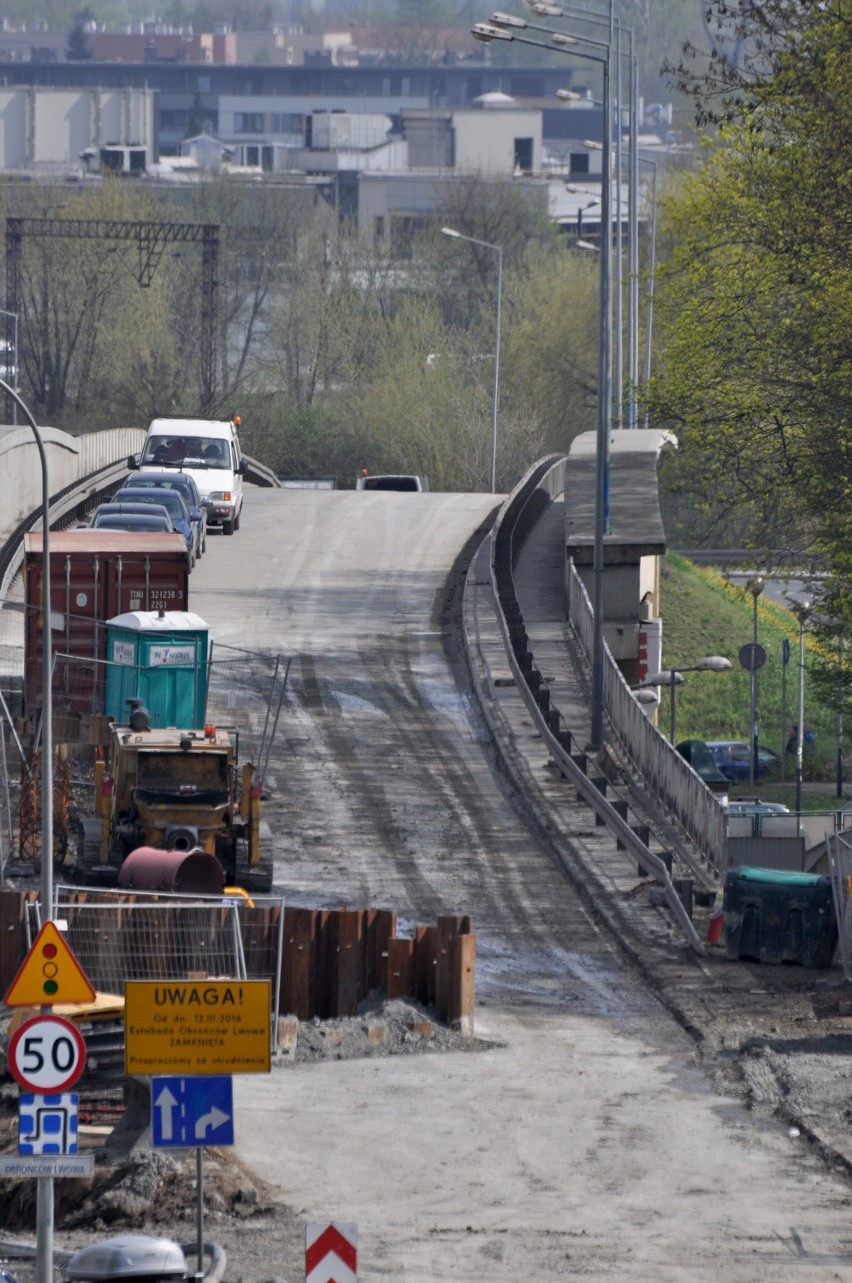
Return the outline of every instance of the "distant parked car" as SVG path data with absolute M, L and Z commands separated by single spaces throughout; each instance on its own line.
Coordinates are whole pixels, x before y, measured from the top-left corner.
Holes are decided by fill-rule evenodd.
M 381 474 L 371 475 L 363 473 L 356 480 L 356 490 L 421 492 L 429 488 L 421 477 L 413 474 Z
M 730 781 L 740 781 L 751 777 L 752 746 L 746 742 L 736 741 L 707 741 L 718 768 Z M 763 776 L 778 769 L 780 765 L 779 754 L 759 744 L 758 749 L 757 772 L 758 776 Z
M 729 818 L 760 815 L 760 816 L 787 815 L 791 813 L 788 807 L 780 803 L 766 802 L 759 799 L 745 799 L 730 802 L 727 808 Z
M 112 503 L 101 505 L 96 511 L 90 523 L 90 528 L 151 533 L 176 533 L 169 514 L 164 508 L 158 509 L 152 505 L 141 506 L 141 511 L 130 505 Z
M 175 530 L 184 535 L 190 562 L 190 570 L 194 566 L 196 557 L 195 546 L 195 535 L 186 505 L 182 497 L 177 491 L 160 489 L 132 488 L 128 486 L 123 488 L 112 498 L 112 502 L 155 505 L 165 508 L 172 521 Z
M 122 484 L 122 489 L 164 489 L 177 491 L 183 499 L 188 511 L 195 535 L 195 551 L 197 557 L 201 557 L 206 550 L 207 524 L 207 504 L 202 500 L 195 480 L 186 472 L 180 471 L 158 472 L 142 472 L 138 471 L 130 474 Z

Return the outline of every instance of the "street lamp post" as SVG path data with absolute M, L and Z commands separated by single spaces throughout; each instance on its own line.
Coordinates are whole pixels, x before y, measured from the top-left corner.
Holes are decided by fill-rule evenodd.
M 651 371 L 652 342 L 655 272 L 657 205 L 657 162 L 640 156 L 639 161 L 651 167 L 652 171 L 650 232 L 648 254 L 648 287 L 647 294 L 643 382 L 646 399 L 645 428 L 649 427 L 650 406 L 647 402 Z
M 0 309 L 0 314 L 13 320 L 13 385 L 16 392 L 19 384 L 19 318 L 18 313 Z M 18 405 L 17 401 L 13 396 L 12 401 L 12 421 L 15 426 L 18 422 L 17 413 Z M 8 356 L 8 340 L 6 352 Z M 8 365 L 6 368 L 8 373 Z
M 53 912 L 53 790 L 52 661 L 49 526 L 49 486 L 47 457 L 41 433 L 30 411 L 15 389 L 0 378 L 0 387 L 23 412 L 34 435 L 40 459 L 42 482 L 42 678 L 41 849 L 40 895 L 43 921 L 51 920 Z M 53 1283 L 53 1263 L 54 1194 L 52 1177 L 39 1177 L 37 1183 L 37 1222 L 36 1271 L 38 1283 Z
M 804 639 L 805 626 L 812 613 L 812 604 L 809 598 L 792 602 L 791 608 L 799 623 L 798 684 L 798 719 L 796 740 L 795 809 L 798 814 L 801 810 L 803 766 L 804 722 L 804 660 L 805 656 Z
M 836 767 L 836 796 L 840 799 L 843 795 L 843 714 L 844 692 L 844 670 L 843 657 L 844 649 L 843 636 L 839 633 L 838 638 L 837 673 L 837 702 L 836 725 L 837 750 Z
M 464 234 L 452 228 L 446 227 L 441 229 L 444 235 L 492 250 L 497 256 L 497 284 L 495 344 L 493 378 L 490 493 L 496 494 L 496 476 L 499 382 L 499 370 L 501 330 L 502 282 L 503 249 L 499 246 Z
M 674 747 L 676 718 L 675 713 L 675 687 L 683 683 L 683 673 L 700 672 L 721 672 L 731 669 L 731 661 L 724 657 L 716 655 L 699 658 L 694 665 L 664 670 L 646 677 L 639 685 L 638 690 L 650 687 L 669 688 L 669 741 Z
M 634 51 L 634 30 L 615 19 L 613 0 L 609 0 L 607 15 L 575 5 L 564 5 L 526 0 L 534 15 L 549 18 L 566 18 L 573 22 L 607 28 L 607 42 L 597 42 L 584 37 L 564 36 L 564 42 L 574 44 L 580 39 L 615 50 L 616 71 L 614 101 L 610 97 L 609 112 L 615 114 L 618 123 L 615 143 L 617 252 L 615 337 L 616 355 L 613 364 L 615 388 L 613 418 L 630 429 L 636 429 L 639 379 L 638 202 L 638 165 L 642 159 L 638 153 L 639 110 L 638 57 Z M 628 318 L 628 363 L 626 415 L 623 408 L 623 241 L 621 172 L 622 168 L 622 130 L 624 114 L 622 92 L 622 31 L 628 36 L 627 59 L 629 67 L 628 149 L 627 168 L 628 203 Z M 498 28 L 527 29 L 557 37 L 561 34 L 554 30 L 505 13 L 495 12 L 489 22 Z M 579 96 L 564 89 L 556 93 L 566 101 Z M 599 149 L 602 144 L 584 142 L 584 146 Z
M 612 43 L 561 32 L 550 32 L 550 43 L 519 35 L 513 26 L 509 30 L 487 23 L 476 23 L 471 30 L 475 38 L 487 43 L 493 40 L 516 41 L 533 47 L 559 51 L 599 64 L 602 72 L 603 130 L 603 150 L 608 162 L 602 165 L 601 203 L 600 289 L 598 326 L 599 336 L 598 354 L 593 568 L 593 603 L 591 748 L 600 748 L 603 742 L 604 714 L 604 656 L 603 601 L 604 537 L 609 528 L 609 441 L 612 411 L 611 296 L 611 246 L 612 234 L 610 166 L 612 119 L 611 71 Z M 578 42 L 593 47 L 597 52 L 575 48 Z
M 758 757 L 759 747 L 757 697 L 757 674 L 758 614 L 757 602 L 765 586 L 765 581 L 762 576 L 754 576 L 748 582 L 747 587 L 753 598 L 753 627 L 752 660 L 750 672 L 751 738 L 752 751 L 750 757 L 750 784 L 753 788 L 759 776 L 759 766 Z

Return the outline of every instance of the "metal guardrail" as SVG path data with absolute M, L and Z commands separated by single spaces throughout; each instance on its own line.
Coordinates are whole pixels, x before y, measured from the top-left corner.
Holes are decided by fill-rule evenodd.
M 546 702 L 541 697 L 540 677 L 527 650 L 527 636 L 514 587 L 513 570 L 524 541 L 549 501 L 564 489 L 564 456 L 550 456 L 533 467 L 510 495 L 499 515 L 491 539 L 491 578 L 497 605 L 498 620 L 511 670 L 526 706 L 548 749 L 581 798 L 635 860 L 661 883 L 666 901 L 694 952 L 704 956 L 706 950 L 672 882 L 665 864 L 644 842 L 572 756 L 554 730 L 554 723 L 558 721 L 558 710 L 550 708 L 548 690 Z M 607 651 L 608 664 L 617 667 Z

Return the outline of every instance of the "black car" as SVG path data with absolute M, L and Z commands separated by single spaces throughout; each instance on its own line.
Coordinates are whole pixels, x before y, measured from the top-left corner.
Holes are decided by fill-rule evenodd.
M 173 527 L 185 537 L 191 570 L 196 559 L 196 532 L 190 520 L 189 512 L 180 493 L 172 489 L 131 488 L 126 485 L 111 498 L 111 503 L 152 505 L 165 508 L 172 521 Z
M 201 557 L 206 550 L 207 524 L 207 505 L 203 502 L 194 479 L 188 473 L 178 470 L 164 472 L 132 472 L 122 484 L 122 489 L 131 488 L 135 490 L 146 488 L 176 490 L 183 498 L 196 534 L 195 544 L 196 556 Z
M 730 780 L 735 782 L 749 779 L 751 775 L 752 747 L 749 743 L 741 741 L 708 741 L 708 746 L 713 755 L 718 769 Z M 780 761 L 778 754 L 762 745 L 758 745 L 757 774 L 760 778 L 779 769 Z
M 150 533 L 177 533 L 166 509 L 153 505 L 137 505 L 114 503 L 100 505 L 93 516 L 89 528 Z

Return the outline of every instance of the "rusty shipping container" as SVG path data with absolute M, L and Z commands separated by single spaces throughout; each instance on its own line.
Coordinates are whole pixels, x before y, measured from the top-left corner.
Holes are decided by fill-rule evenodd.
M 138 610 L 187 610 L 189 565 L 183 536 L 175 533 L 135 533 L 81 529 L 50 534 L 52 644 L 56 662 L 53 685 L 55 714 L 71 719 L 103 712 L 106 621 L 122 613 Z M 25 661 L 24 684 L 25 713 L 29 719 L 37 715 L 42 703 L 42 558 L 43 548 L 41 531 L 25 535 Z

